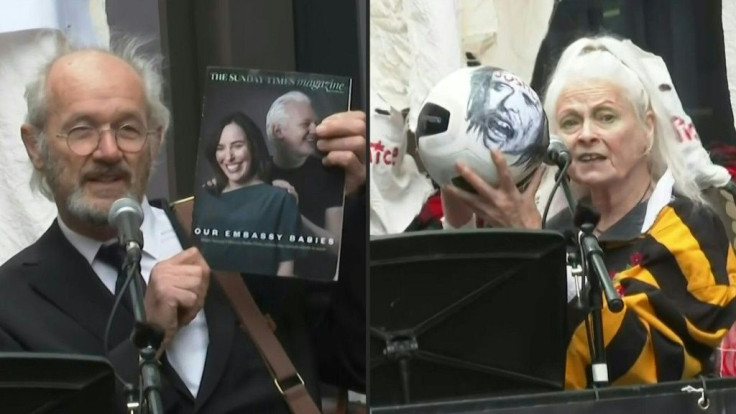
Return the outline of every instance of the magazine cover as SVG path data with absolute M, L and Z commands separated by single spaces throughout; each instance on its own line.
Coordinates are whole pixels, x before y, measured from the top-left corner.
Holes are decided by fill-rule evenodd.
M 316 149 L 315 128 L 326 116 L 349 109 L 351 84 L 350 78 L 315 74 L 209 67 L 205 84 L 195 183 L 193 236 L 212 269 L 268 276 L 296 277 L 322 281 L 336 281 L 342 228 L 342 214 L 344 199 L 344 171 L 339 168 L 322 166 L 323 154 Z

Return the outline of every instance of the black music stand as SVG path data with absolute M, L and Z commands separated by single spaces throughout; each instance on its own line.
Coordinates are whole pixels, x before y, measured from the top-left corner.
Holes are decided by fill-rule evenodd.
M 88 413 L 103 414 L 115 412 L 115 380 L 112 368 L 107 360 L 101 357 L 77 355 L 37 353 L 0 353 L 0 412 L 13 414 Z
M 427 231 L 376 238 L 370 241 L 370 365 L 369 395 L 371 407 L 469 397 L 558 390 L 563 388 L 566 344 L 566 297 L 565 242 L 560 232 L 499 229 L 483 229 L 472 231 Z

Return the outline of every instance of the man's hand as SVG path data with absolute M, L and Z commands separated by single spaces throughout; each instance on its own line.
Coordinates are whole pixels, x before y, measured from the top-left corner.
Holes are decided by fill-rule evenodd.
M 290 195 L 292 195 L 295 199 L 298 206 L 299 201 L 299 197 L 297 192 L 294 186 L 293 186 L 288 182 L 282 179 L 277 179 L 272 181 L 271 185 L 275 187 L 281 188 L 285 189 Z
M 213 178 L 209 180 L 204 184 L 204 188 L 211 190 L 215 189 L 217 186 L 217 179 L 215 178 Z
M 317 148 L 327 154 L 323 160 L 324 165 L 342 167 L 346 173 L 346 194 L 351 194 L 361 187 L 366 181 L 366 118 L 365 113 L 358 111 L 349 111 L 334 114 L 324 119 L 316 128 L 317 142 Z
M 144 302 L 148 322 L 155 324 L 164 330 L 165 334 L 160 350 L 164 349 L 179 329 L 192 321 L 203 307 L 210 276 L 210 269 L 205 260 L 197 248 L 192 247 L 166 260 L 161 261 L 153 267 L 147 287 Z

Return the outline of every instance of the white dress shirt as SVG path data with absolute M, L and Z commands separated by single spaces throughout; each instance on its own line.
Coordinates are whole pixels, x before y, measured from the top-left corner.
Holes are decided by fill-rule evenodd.
M 203 310 L 200 310 L 194 320 L 179 330 L 167 347 L 165 355 L 171 365 L 195 398 L 201 381 L 209 340 L 207 324 Z M 182 251 L 182 247 L 168 218 L 163 210 L 152 207 L 145 197 L 142 203 L 144 218 L 141 228 L 144 240 L 141 262 L 141 274 L 147 285 L 151 272 L 155 264 L 159 261 L 167 259 Z M 59 218 L 58 222 L 63 233 L 74 247 L 84 256 L 100 279 L 110 292 L 114 294 L 117 270 L 107 264 L 95 259 L 97 253 L 103 242 L 89 238 L 73 231 Z

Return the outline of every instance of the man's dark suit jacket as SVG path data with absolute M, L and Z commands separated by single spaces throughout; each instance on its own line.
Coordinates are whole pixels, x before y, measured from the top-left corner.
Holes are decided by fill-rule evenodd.
M 104 286 L 85 259 L 69 242 L 55 221 L 41 238 L 0 267 L 0 351 L 27 351 L 103 355 L 103 332 L 113 304 L 113 296 Z M 346 205 L 346 216 L 357 217 L 352 226 L 354 231 L 343 246 L 345 265 L 340 268 L 353 275 L 342 274 L 338 284 L 316 285 L 281 278 L 278 283 L 264 276 L 245 277 L 250 290 L 263 312 L 269 314 L 276 323 L 276 334 L 304 380 L 311 395 L 319 405 L 318 380 L 322 380 L 361 390 L 365 388 L 365 230 L 354 224 L 365 223 L 365 214 L 357 205 L 350 214 Z M 195 400 L 172 367 L 162 357 L 163 399 L 166 413 L 289 413 L 288 408 L 276 390 L 269 373 L 252 341 L 241 329 L 236 316 L 216 281 L 212 279 L 204 307 L 210 340 L 198 395 Z M 116 314 L 109 340 L 111 348 L 110 359 L 118 374 L 131 381 L 136 377 L 137 351 L 128 338 L 133 322 L 132 311 L 122 306 Z

